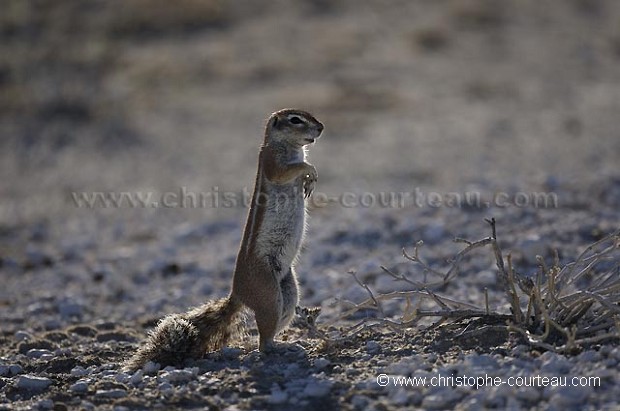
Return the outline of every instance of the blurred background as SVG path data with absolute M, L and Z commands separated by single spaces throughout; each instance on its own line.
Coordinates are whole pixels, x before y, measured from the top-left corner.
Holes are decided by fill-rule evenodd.
M 345 191 L 401 191 L 421 187 L 436 191 L 461 190 L 473 184 L 499 191 L 508 187 L 537 190 L 559 181 L 579 185 L 617 174 L 620 151 L 620 2 L 613 0 L 440 0 L 432 1 L 280 0 L 228 1 L 212 0 L 3 0 L 0 20 L 0 223 L 11 226 L 61 218 L 64 223 L 110 210 L 77 210 L 70 194 L 75 191 L 177 190 L 182 186 L 195 191 L 218 189 L 233 191 L 252 186 L 263 125 L 270 112 L 287 106 L 309 110 L 327 125 L 323 138 L 311 149 L 310 159 L 319 169 L 319 191 L 335 194 Z M 198 219 L 213 210 L 192 211 Z

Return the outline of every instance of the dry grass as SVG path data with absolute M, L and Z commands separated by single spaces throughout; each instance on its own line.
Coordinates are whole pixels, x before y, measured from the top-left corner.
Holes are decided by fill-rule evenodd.
M 347 302 L 351 306 L 340 318 L 347 318 L 361 310 L 371 309 L 378 312 L 377 318 L 368 318 L 345 331 L 342 336 L 346 338 L 370 327 L 388 327 L 398 331 L 418 326 L 421 319 L 429 317 L 440 319 L 435 325 L 450 321 L 477 318 L 489 324 L 496 324 L 498 320 L 505 321 L 505 330 L 523 336 L 527 344 L 552 351 L 566 353 L 576 352 L 591 344 L 620 339 L 620 229 L 592 244 L 572 262 L 561 266 L 557 253 L 552 265 L 548 265 L 541 257 L 537 256 L 539 270 L 535 279 L 524 277 L 515 271 L 510 254 L 504 255 L 498 244 L 494 219 L 487 221 L 491 228 L 491 235 L 475 242 L 459 239 L 454 240 L 467 246 L 452 259 L 450 268 L 445 272 L 441 272 L 428 265 L 419 254 L 421 243 L 416 245 L 412 254 L 402 251 L 405 258 L 422 268 L 425 277 L 423 281 L 416 281 L 382 267 L 385 274 L 412 286 L 410 290 L 376 294 L 353 273 L 353 278 L 369 293 L 369 298 L 358 304 Z M 490 310 L 486 288 L 484 307 L 456 300 L 433 291 L 458 277 L 462 261 L 475 249 L 490 249 L 495 258 L 497 269 L 497 280 L 510 307 L 510 313 Z M 406 306 L 399 321 L 385 316 L 382 303 L 394 299 L 405 299 Z M 430 282 L 425 279 L 429 275 L 439 277 L 438 281 Z M 476 329 L 463 333 L 475 333 Z

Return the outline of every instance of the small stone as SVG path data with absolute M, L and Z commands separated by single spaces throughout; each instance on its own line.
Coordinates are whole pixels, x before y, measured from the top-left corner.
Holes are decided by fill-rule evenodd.
M 351 400 L 351 404 L 357 409 L 366 409 L 370 400 L 366 397 L 361 395 L 354 395 Z
M 287 402 L 288 398 L 288 394 L 280 389 L 280 388 L 276 386 L 277 387 L 272 387 L 271 393 L 267 400 L 268 403 L 271 404 L 277 405 L 278 404 L 283 404 Z
M 69 409 L 67 405 L 65 403 L 61 402 L 55 402 L 54 405 L 54 411 L 68 411 Z
M 571 370 L 572 365 L 563 355 L 556 354 L 549 351 L 542 354 L 540 358 L 542 361 L 541 371 L 548 373 L 552 375 L 565 374 Z
M 17 375 L 22 373 L 23 372 L 23 368 L 19 365 L 15 364 L 16 365 L 10 365 L 9 370 L 10 375 Z
M 552 387 L 549 391 L 555 393 L 551 395 L 549 402 L 562 407 L 574 407 L 578 405 L 583 404 L 587 401 L 588 397 L 593 391 L 592 387 L 582 386 L 567 386 L 565 387 Z
M 95 339 L 99 342 L 118 341 L 135 341 L 135 337 L 128 332 L 118 331 L 112 331 L 108 332 L 102 332 L 97 335 Z
M 161 377 L 166 380 L 170 382 L 187 382 L 191 381 L 195 377 L 192 371 L 184 369 L 180 370 L 179 369 L 175 369 L 171 371 L 165 371 Z
M 26 341 L 34 339 L 34 337 L 29 333 L 25 331 L 21 330 L 19 330 L 14 335 L 18 342 L 19 341 Z
M 525 402 L 532 403 L 537 403 L 541 396 L 541 391 L 533 387 L 527 387 L 526 386 L 517 388 L 515 395 L 517 399 Z
M 407 390 L 401 387 L 399 389 L 393 390 L 390 391 L 389 396 L 391 402 L 398 406 L 400 406 L 407 405 L 409 401 L 409 394 Z
M 20 389 L 35 391 L 42 391 L 48 388 L 53 382 L 53 381 L 47 378 L 29 375 L 24 375 L 19 377 L 17 381 L 17 387 Z
M 81 366 L 77 366 L 72 369 L 71 368 L 70 375 L 73 376 L 80 377 L 85 376 L 89 374 L 89 372 Z
M 121 389 L 111 389 L 109 390 L 98 390 L 95 395 L 100 398 L 115 398 L 113 399 L 123 398 L 127 396 L 127 392 L 125 390 Z
M 62 318 L 81 317 L 83 314 L 83 306 L 78 302 L 68 298 L 68 299 L 63 300 L 58 303 L 58 311 Z
M 350 376 L 348 377 L 353 377 L 360 374 L 361 372 L 359 369 L 355 368 L 346 368 L 345 371 L 345 375 Z
M 57 330 L 63 327 L 63 323 L 58 319 L 51 319 L 44 322 L 44 326 L 45 330 L 49 331 L 53 330 Z
M 226 347 L 221 350 L 221 354 L 223 358 L 228 360 L 237 359 L 242 354 L 242 350 L 239 348 Z
M 471 368 L 479 370 L 494 370 L 500 367 L 496 359 L 489 355 L 485 354 L 481 354 L 479 355 L 472 355 L 468 356 L 465 360 L 465 364 L 470 366 Z
M 488 388 L 488 395 L 484 399 L 484 405 L 489 408 L 498 408 L 505 409 L 506 405 L 507 399 L 513 396 L 513 388 L 506 384 L 498 386 L 493 386 Z
M 28 358 L 32 358 L 36 359 L 40 358 L 45 355 L 52 355 L 53 358 L 52 352 L 46 349 L 31 349 L 26 354 Z
M 514 347 L 511 351 L 511 356 L 514 357 L 518 357 L 529 353 L 530 349 L 530 347 L 526 345 L 523 344 L 519 344 Z
M 80 408 L 87 411 L 95 410 L 95 406 L 92 402 L 88 401 L 82 401 L 80 404 Z
M 580 362 L 583 362 L 588 363 L 597 361 L 601 358 L 598 352 L 593 350 L 588 350 L 583 352 L 578 356 Z M 620 355 L 620 349 L 616 348 L 616 349 Z
M 88 388 L 89 388 L 88 384 L 84 381 L 77 381 L 76 383 L 72 384 L 69 388 L 70 391 L 77 394 L 84 393 L 88 392 Z
M 425 396 L 421 404 L 423 409 L 449 409 L 453 408 L 451 403 L 456 400 L 454 395 L 446 391 L 448 390 L 444 390 L 433 394 Z
M 379 352 L 381 348 L 380 344 L 378 342 L 371 340 L 366 343 L 366 351 L 371 354 L 374 354 Z
M 50 410 L 54 408 L 54 401 L 50 399 L 42 399 L 44 400 L 40 400 L 37 404 L 37 408 L 43 410 Z
M 143 370 L 145 374 L 153 374 L 158 372 L 161 367 L 160 368 L 160 364 L 150 361 L 143 366 Z
M 324 369 L 332 363 L 327 359 L 325 358 L 317 358 L 314 362 L 314 367 L 318 370 L 322 370 Z
M 133 385 L 137 385 L 141 383 L 143 381 L 144 373 L 142 370 L 138 370 L 130 377 L 129 382 L 129 383 Z
M 173 390 L 174 387 L 168 382 L 163 382 L 159 384 L 158 389 L 162 392 L 167 392 Z
M 332 384 L 328 381 L 312 381 L 307 384 L 303 391 L 303 395 L 309 397 L 323 397 L 329 394 L 332 387 Z
M 116 374 L 114 377 L 115 381 L 121 383 L 126 383 L 129 381 L 130 377 L 127 373 L 124 373 L 123 372 Z

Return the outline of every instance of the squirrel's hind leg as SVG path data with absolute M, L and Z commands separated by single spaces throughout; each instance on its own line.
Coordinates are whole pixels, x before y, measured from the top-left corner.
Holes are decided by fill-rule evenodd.
M 289 325 L 295 314 L 295 307 L 297 306 L 299 298 L 298 294 L 298 284 L 293 268 L 289 268 L 288 272 L 280 283 L 280 291 L 282 295 L 282 307 L 277 328 L 277 332 L 281 331 Z

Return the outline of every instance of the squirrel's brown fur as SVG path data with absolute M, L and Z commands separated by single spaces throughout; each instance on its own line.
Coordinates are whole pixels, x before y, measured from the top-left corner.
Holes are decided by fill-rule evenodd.
M 253 198 L 236 262 L 231 294 L 226 298 L 206 303 L 185 313 L 170 315 L 161 320 L 155 329 L 149 333 L 147 340 L 124 366 L 126 370 L 140 369 L 149 360 L 163 365 L 182 365 L 185 360 L 200 358 L 205 352 L 220 349 L 243 331 L 243 308 L 247 307 L 254 312 L 260 336 L 259 350 L 265 351 L 272 346 L 274 336 L 289 324 L 293 317 L 298 300 L 298 287 L 294 266 L 305 232 L 305 201 L 312 192 L 317 178 L 316 168 L 305 161 L 305 146 L 312 143 L 322 133 L 323 125 L 310 114 L 302 110 L 285 109 L 272 114 L 267 123 L 264 142 L 259 153 L 259 161 Z

